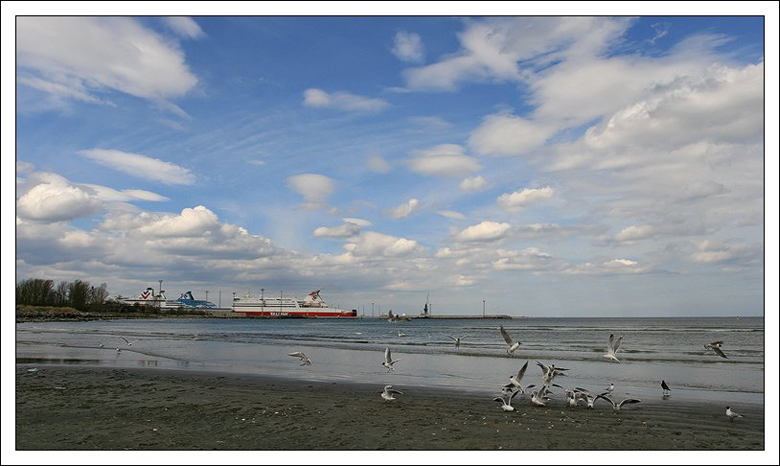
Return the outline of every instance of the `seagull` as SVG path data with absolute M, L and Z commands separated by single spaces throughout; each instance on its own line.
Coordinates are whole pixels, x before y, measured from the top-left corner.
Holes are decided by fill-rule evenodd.
M 401 359 L 392 360 L 391 353 L 389 347 L 386 347 L 384 355 L 385 362 L 382 362 L 382 366 L 388 368 L 388 373 L 395 370 L 393 366 L 393 365 Z
M 516 374 L 509 377 L 510 383 L 504 386 L 506 388 L 515 387 L 524 394 L 525 390 L 521 384 L 522 379 L 526 370 L 528 366 L 528 360 L 520 369 Z
M 503 337 L 506 342 L 509 346 L 507 350 L 507 354 L 512 355 L 518 349 L 521 344 L 520 342 L 515 342 L 512 338 L 504 328 L 503 326 L 500 326 L 500 330 Z
M 461 337 L 453 337 L 448 335 L 448 338 L 452 339 L 455 343 L 455 348 L 458 349 L 459 349 Z
M 398 337 L 404 337 L 407 335 L 401 331 L 398 332 Z
M 533 405 L 539 407 L 545 407 L 550 398 L 546 397 L 547 387 L 543 386 L 538 390 L 534 390 L 531 394 L 531 400 Z
M 126 343 L 128 346 L 132 346 L 132 344 L 140 340 L 137 339 L 132 341 L 130 341 L 123 337 L 121 337 Z
M 584 401 L 589 409 L 593 409 L 596 396 L 590 394 L 588 390 L 579 387 L 575 387 L 574 392 L 576 396 L 578 402 Z
M 614 335 L 610 334 L 608 345 L 608 353 L 602 356 L 614 361 L 620 363 L 620 362 L 616 356 L 616 353 L 618 350 L 622 341 L 622 336 L 615 341 L 614 340 Z
M 505 396 L 494 398 L 494 401 L 498 401 L 502 403 L 502 409 L 507 412 L 511 412 L 515 411 L 515 408 L 511 406 L 511 402 L 514 397 L 521 391 L 517 390 L 513 392 L 512 391 L 511 395 L 508 394 Z
M 394 394 L 403 394 L 402 392 L 394 389 L 392 385 L 386 385 L 384 388 L 383 392 L 381 393 L 381 397 L 386 401 L 384 402 L 392 401 L 396 399 L 393 395 Z
M 104 347 L 104 343 L 102 341 L 99 345 L 100 348 L 103 348 Z
M 116 351 L 117 353 L 121 353 L 121 349 L 118 347 L 117 346 Z
M 537 365 L 542 369 L 543 373 L 543 385 L 548 386 L 552 385 L 557 386 L 556 384 L 552 384 L 552 381 L 556 376 L 561 375 L 565 376 L 564 371 L 569 370 L 565 368 L 556 368 L 554 364 L 548 366 L 536 360 Z
M 619 412 L 623 404 L 627 404 L 638 403 L 642 401 L 638 399 L 633 399 L 631 398 L 625 399 L 619 403 L 617 403 L 603 394 L 596 395 L 597 400 L 599 398 L 603 399 L 607 401 L 611 404 L 613 408 L 613 412 Z
M 742 418 L 743 416 L 731 410 L 729 406 L 726 409 L 726 414 L 729 419 L 730 422 L 732 422 L 737 418 Z
M 615 388 L 613 383 L 609 383 L 611 384 L 605 389 L 606 391 L 607 396 L 610 396 L 614 390 L 614 388 Z
M 398 317 L 393 314 L 392 310 L 389 310 L 388 313 L 388 322 L 393 323 L 395 323 L 398 319 Z
M 727 358 L 727 357 L 722 351 L 720 348 L 723 343 L 723 341 L 718 341 L 710 343 L 704 345 L 705 349 L 710 349 L 714 351 L 717 355 L 723 358 Z
M 567 402 L 567 406 L 570 408 L 574 408 L 577 406 L 578 400 L 578 392 L 576 392 L 572 390 L 566 390 Z
M 663 390 L 663 397 L 667 397 L 671 394 L 667 393 L 670 392 L 670 389 L 665 380 L 662 380 L 661 386 Z
M 304 353 L 300 352 L 294 352 L 292 353 L 288 353 L 288 356 L 296 357 L 300 359 L 301 365 L 300 363 L 301 366 L 310 365 L 312 364 L 312 362 Z

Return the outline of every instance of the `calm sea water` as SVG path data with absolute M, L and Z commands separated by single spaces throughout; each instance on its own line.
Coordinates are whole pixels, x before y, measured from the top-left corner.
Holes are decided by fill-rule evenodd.
M 531 384 L 541 379 L 541 370 L 534 361 L 570 368 L 568 377 L 555 380 L 565 387 L 581 386 L 596 391 L 614 382 L 617 393 L 660 400 L 662 378 L 671 386 L 673 399 L 712 400 L 763 404 L 764 380 L 764 327 L 762 318 L 537 318 L 502 320 L 434 319 L 392 323 L 379 319 L 334 320 L 208 319 L 126 320 L 62 323 L 17 323 L 17 363 L 33 364 L 62 363 L 134 367 L 138 366 L 270 375 L 317 381 L 352 381 L 382 385 L 444 387 L 473 392 L 495 393 L 528 359 L 530 363 L 524 381 Z M 603 358 L 610 333 L 623 337 L 618 365 Z M 502 324 L 522 345 L 512 358 L 506 354 L 506 346 L 498 329 Z M 395 358 L 402 358 L 391 374 L 381 366 L 384 348 L 389 346 Z M 703 348 L 705 343 L 722 340 L 726 360 Z M 304 351 L 314 362 L 302 368 L 287 352 Z M 457 350 L 449 336 L 461 337 L 461 347 Z M 121 337 L 137 341 L 128 347 Z

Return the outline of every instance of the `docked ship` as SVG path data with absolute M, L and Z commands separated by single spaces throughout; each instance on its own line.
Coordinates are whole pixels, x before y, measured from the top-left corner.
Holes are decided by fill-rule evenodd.
M 258 297 L 250 295 L 236 296 L 233 301 L 233 312 L 258 317 L 299 318 L 320 318 L 324 317 L 331 318 L 357 318 L 357 310 L 346 310 L 328 306 L 320 296 L 320 289 L 308 294 L 305 298 L 301 299 L 294 297 L 284 298 L 283 296 L 277 297 Z
M 141 292 L 137 298 L 126 298 L 118 296 L 114 299 L 124 305 L 134 305 L 151 306 L 166 310 L 181 309 L 209 309 L 217 307 L 214 303 L 207 301 L 195 299 L 191 291 L 188 291 L 180 295 L 178 299 L 172 300 L 168 300 L 163 290 L 156 294 L 153 288 L 149 287 Z

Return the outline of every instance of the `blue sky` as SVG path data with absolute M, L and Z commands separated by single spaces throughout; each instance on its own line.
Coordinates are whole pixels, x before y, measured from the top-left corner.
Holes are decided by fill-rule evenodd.
M 106 282 L 113 294 L 133 295 L 163 278 L 170 297 L 190 289 L 197 295 L 279 289 L 297 296 L 319 288 L 327 302 L 358 309 L 373 302 L 402 312 L 417 313 L 429 292 L 437 312 L 480 313 L 485 298 L 489 312 L 523 315 L 759 315 L 763 310 L 764 224 L 764 25 L 762 17 L 599 17 L 112 17 L 19 17 L 16 22 L 16 276 Z

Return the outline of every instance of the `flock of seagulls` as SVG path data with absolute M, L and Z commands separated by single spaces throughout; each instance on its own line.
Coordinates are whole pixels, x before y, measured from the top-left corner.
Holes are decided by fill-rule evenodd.
M 553 388 L 563 389 L 566 397 L 566 406 L 570 408 L 585 406 L 592 410 L 596 401 L 603 400 L 611 405 L 613 413 L 619 413 L 625 405 L 636 404 L 643 400 L 635 398 L 626 398 L 618 401 L 611 398 L 616 386 L 612 382 L 600 392 L 593 392 L 581 387 L 566 389 L 554 381 L 559 377 L 567 377 L 568 368 L 561 367 L 536 361 L 536 365 L 541 369 L 542 376 L 540 385 L 531 384 L 523 386 L 523 380 L 529 365 L 529 360 L 516 373 L 509 376 L 509 382 L 501 387 L 500 392 L 493 400 L 500 403 L 503 412 L 513 412 L 517 409 L 512 404 L 513 400 L 520 395 L 530 395 L 530 403 L 536 407 L 546 407 L 554 398 Z M 602 356 L 612 362 L 621 363 L 617 356 L 623 339 L 622 335 L 616 339 L 614 334 L 610 334 L 607 346 L 607 353 Z M 507 345 L 506 353 L 512 357 L 522 343 L 515 340 L 504 327 L 500 326 L 500 332 Z M 387 373 L 395 371 L 394 365 L 403 358 L 393 359 L 389 346 L 384 349 L 384 359 L 381 365 L 387 369 Z M 395 394 L 404 394 L 390 385 L 386 385 L 381 393 L 381 398 L 387 402 L 396 400 Z M 721 349 L 723 341 L 717 341 L 703 345 L 707 349 L 712 350 L 720 357 L 727 358 Z M 302 352 L 294 352 L 287 355 L 300 358 L 301 366 L 312 364 L 311 360 Z M 663 391 L 662 395 L 665 400 L 670 396 L 671 389 L 664 379 L 660 385 Z M 743 416 L 726 407 L 726 415 L 731 422 Z M 460 347 L 461 338 L 447 335 L 454 343 L 456 350 Z M 395 322 L 403 318 L 393 315 L 391 310 L 389 322 Z M 406 336 L 400 330 L 398 336 Z

